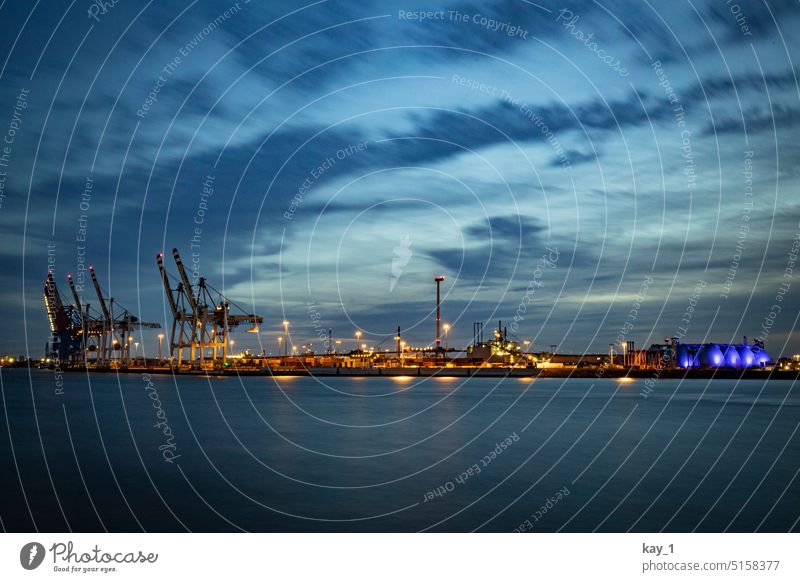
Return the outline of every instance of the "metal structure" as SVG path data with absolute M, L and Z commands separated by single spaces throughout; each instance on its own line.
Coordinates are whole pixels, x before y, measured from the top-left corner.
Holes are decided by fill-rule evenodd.
M 483 322 L 474 322 L 474 329 L 475 339 L 480 338 L 481 341 L 476 341 L 466 349 L 467 357 L 472 360 L 477 360 L 487 364 L 516 365 L 524 357 L 518 341 L 509 340 L 507 328 L 503 326 L 501 321 L 498 321 L 498 327 L 493 332 L 493 338 L 488 341 L 484 342 L 482 336 Z
M 204 368 L 225 366 L 228 359 L 229 333 L 236 327 L 243 323 L 252 324 L 252 328 L 246 331 L 258 333 L 258 325 L 263 324 L 263 318 L 254 314 L 248 314 L 208 284 L 204 278 L 199 278 L 196 285 L 192 285 L 177 249 L 173 249 L 173 255 L 179 278 L 177 285 L 173 288 L 163 260 L 163 253 L 159 253 L 156 258 L 164 289 L 172 315 L 169 345 L 169 356 L 180 368 L 187 359 L 190 366 Z M 241 313 L 231 314 L 231 307 L 238 309 Z M 184 350 L 188 351 L 188 358 L 184 358 Z
M 135 316 L 124 309 L 119 317 L 114 315 L 114 299 L 106 300 L 94 271 L 90 266 L 91 279 L 101 308 L 100 313 L 93 313 L 89 303 L 82 300 L 70 274 L 67 279 L 73 300 L 72 304 L 65 302 L 61 296 L 52 273 L 48 272 L 44 288 L 44 302 L 52 336 L 47 347 L 47 355 L 67 366 L 86 366 L 107 367 L 114 365 L 127 366 L 131 365 L 130 345 L 133 338 L 132 333 L 143 328 L 160 328 L 160 324 L 142 322 Z M 90 354 L 94 354 L 94 358 L 90 358 Z
M 483 322 L 477 321 L 479 322 L 473 322 L 473 334 L 472 345 L 476 345 L 484 343 L 483 334 Z
M 396 336 L 394 338 L 396 342 L 396 355 L 399 361 L 402 356 L 402 349 L 401 340 L 402 342 L 401 333 L 401 328 L 398 324 Z
M 436 283 L 436 339 L 435 344 L 436 352 L 441 351 L 441 316 L 440 309 L 441 305 L 440 290 L 440 285 L 445 279 L 444 275 L 437 275 L 434 280 Z
M 102 336 L 103 324 L 103 320 L 91 314 L 89 302 L 83 304 L 78 293 L 71 275 L 67 275 L 68 282 L 74 301 L 74 306 L 76 307 L 81 319 L 83 362 L 87 366 L 89 362 L 88 353 L 95 353 L 95 363 L 97 363 L 96 358 L 99 353 L 99 342 Z
M 46 350 L 47 356 L 65 364 L 75 364 L 81 361 L 83 353 L 83 334 L 82 318 L 79 307 L 64 305 L 51 270 L 49 271 L 44 286 L 43 299 L 51 333 L 51 337 Z
M 115 315 L 115 302 L 113 297 L 106 298 L 100 285 L 93 266 L 89 266 L 89 270 L 92 283 L 96 293 L 100 307 L 100 317 L 94 320 L 90 327 L 92 336 L 97 338 L 95 365 L 99 367 L 109 367 L 113 365 L 128 366 L 132 365 L 131 346 L 134 340 L 133 333 L 145 328 L 154 329 L 161 329 L 161 324 L 144 322 L 124 308 L 119 315 Z M 73 291 L 77 302 L 77 294 Z

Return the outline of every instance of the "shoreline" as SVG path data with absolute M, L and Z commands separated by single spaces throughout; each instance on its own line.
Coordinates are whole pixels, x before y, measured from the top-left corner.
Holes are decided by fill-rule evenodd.
M 545 378 L 618 379 L 622 378 L 639 379 L 684 379 L 793 380 L 800 380 L 800 371 L 763 370 L 759 369 L 741 370 L 720 368 L 714 369 L 665 369 L 615 368 L 611 369 L 581 368 L 473 368 L 469 367 L 449 368 L 432 367 L 398 368 L 332 368 L 326 367 L 299 369 L 233 368 L 226 370 L 178 370 L 168 367 L 132 367 L 124 368 L 62 368 L 63 372 L 139 374 L 209 377 L 243 376 L 282 377 L 337 377 L 402 378 L 425 377 L 454 378 Z

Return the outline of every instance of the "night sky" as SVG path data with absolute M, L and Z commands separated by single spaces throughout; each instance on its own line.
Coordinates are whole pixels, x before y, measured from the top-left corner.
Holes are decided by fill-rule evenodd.
M 450 345 L 470 342 L 473 321 L 505 322 L 515 338 L 533 341 L 533 350 L 603 351 L 623 337 L 642 348 L 676 334 L 693 341 L 727 342 L 762 336 L 772 357 L 796 353 L 800 274 L 792 259 L 800 246 L 800 69 L 800 5 L 797 1 L 556 2 L 390 2 L 70 1 L 20 2 L 0 1 L 0 248 L 2 268 L 0 352 L 41 356 L 49 333 L 40 295 L 49 266 L 67 299 L 66 278 L 94 265 L 107 292 L 144 320 L 168 323 L 168 311 L 155 262 L 155 253 L 178 247 L 188 265 L 248 311 L 264 316 L 260 335 L 236 333 L 239 346 L 276 352 L 282 319 L 290 319 L 293 343 L 320 346 L 329 326 L 347 345 L 358 327 L 370 345 L 390 348 L 397 324 L 411 344 L 434 341 L 434 275 L 445 274 L 443 320 L 451 323 Z M 143 334 L 148 356 L 155 350 L 150 329 Z M 97 305 L 87 278 L 82 295 Z

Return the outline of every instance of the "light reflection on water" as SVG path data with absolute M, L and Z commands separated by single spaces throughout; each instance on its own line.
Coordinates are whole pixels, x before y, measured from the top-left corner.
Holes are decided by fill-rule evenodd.
M 796 434 L 800 396 L 793 382 L 657 380 L 646 397 L 639 391 L 644 382 L 607 379 L 456 378 L 403 376 L 382 378 L 234 377 L 211 378 L 151 376 L 180 457 L 172 464 L 164 462 L 159 450 L 164 441 L 140 375 L 92 375 L 66 374 L 64 396 L 54 396 L 52 373 L 33 371 L 34 417 L 27 372 L 3 370 L 3 391 L 11 427 L 0 427 L 0 434 L 12 434 L 14 450 L 39 529 L 66 531 L 48 477 L 36 427 L 37 417 L 50 473 L 71 528 L 94 531 L 103 529 L 80 483 L 83 478 L 101 517 L 118 529 L 137 530 L 132 510 L 148 530 L 181 530 L 175 515 L 192 530 L 231 530 L 228 520 L 245 530 L 342 530 L 413 531 L 424 529 L 510 531 L 563 486 L 572 492 L 536 525 L 537 530 L 603 531 L 657 531 L 666 526 L 675 531 L 788 530 L 800 514 L 798 484 L 794 477 L 800 465 Z M 9 487 L 0 508 L 7 529 L 33 529 L 19 485 Z M 427 493 L 452 481 L 453 490 L 426 500 Z M 476 463 L 481 470 L 460 483 L 456 479 Z

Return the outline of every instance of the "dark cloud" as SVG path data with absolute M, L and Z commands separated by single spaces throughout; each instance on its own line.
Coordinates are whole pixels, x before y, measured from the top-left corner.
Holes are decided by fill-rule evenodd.
M 199 256 L 202 273 L 273 315 L 288 307 L 304 309 L 306 248 L 311 227 L 324 210 L 334 230 L 371 205 L 370 222 L 387 241 L 400 240 L 401 224 L 428 219 L 413 198 L 440 205 L 454 214 L 465 244 L 416 241 L 414 260 L 448 273 L 448 308 L 471 320 L 510 316 L 546 243 L 561 248 L 560 264 L 536 300 L 536 315 L 525 322 L 525 333 L 582 349 L 592 336 L 603 346 L 627 309 L 628 296 L 651 269 L 658 283 L 646 315 L 658 334 L 668 334 L 697 278 L 719 287 L 736 246 L 743 146 L 755 148 L 758 211 L 725 313 L 744 314 L 745 322 L 725 315 L 715 325 L 714 333 L 733 334 L 757 326 L 785 263 L 786 245 L 797 229 L 791 197 L 798 187 L 796 132 L 800 117 L 797 96 L 796 2 L 736 1 L 753 35 L 744 37 L 728 3 L 706 1 L 690 5 L 650 6 L 634 1 L 538 3 L 550 12 L 520 0 L 489 2 L 326 2 L 312 7 L 295 0 L 247 5 L 202 38 L 170 75 L 146 117 L 136 115 L 163 68 L 233 3 L 221 1 L 154 3 L 139 16 L 142 4 L 118 2 L 99 22 L 90 21 L 84 8 L 61 1 L 37 7 L 23 29 L 32 5 L 5 2 L 0 9 L 0 46 L 8 60 L 0 86 L 0 138 L 6 133 L 20 87 L 30 88 L 31 99 L 14 142 L 0 210 L 0 239 L 5 281 L 0 316 L 9 322 L 8 344 L 17 350 L 23 337 L 19 307 L 25 303 L 30 336 L 40 345 L 46 335 L 39 294 L 50 242 L 56 245 L 58 277 L 76 269 L 79 219 L 88 216 L 86 251 L 120 299 L 150 320 L 164 316 L 154 252 L 176 246 L 189 255 L 196 228 L 202 229 Z M 646 55 L 663 61 L 691 130 L 698 184 L 689 196 L 673 108 Z M 384 327 L 429 317 L 430 302 L 393 303 L 385 295 L 358 302 L 359 312 Z M 626 64 L 631 76 L 619 79 L 556 19 L 562 7 L 579 16 L 579 27 Z M 320 268 L 316 299 L 336 306 L 330 275 L 339 260 L 328 240 L 311 259 Z M 454 72 L 508 86 L 514 102 L 452 85 L 447 78 Z M 338 149 L 367 142 L 366 151 L 335 162 L 304 189 L 291 220 L 284 217 L 304 184 Z M 453 9 L 469 18 L 424 22 L 400 20 L 398 10 Z M 344 285 L 369 292 L 367 269 L 343 263 Z M 491 29 L 471 20 L 476 14 L 527 31 L 527 38 Z M 720 302 L 710 295 L 698 312 L 698 334 L 710 322 Z M 89 209 L 82 211 L 79 197 L 90 172 L 96 184 Z M 381 84 L 383 76 L 426 76 L 425 84 Z M 202 200 L 203 180 L 214 175 L 214 195 Z M 341 306 L 330 319 L 337 328 L 349 325 Z M 790 322 L 782 321 L 775 337 L 790 335 Z M 542 83 L 520 73 L 513 65 L 532 71 Z M 354 182 L 333 200 L 336 188 Z M 194 222 L 203 203 L 202 224 Z
M 800 123 L 800 107 L 788 107 L 776 104 L 769 110 L 761 108 L 744 111 L 740 117 L 731 117 L 715 121 L 707 126 L 704 131 L 706 135 L 733 133 L 737 132 L 741 133 L 746 128 L 747 133 L 773 132 L 794 127 Z

